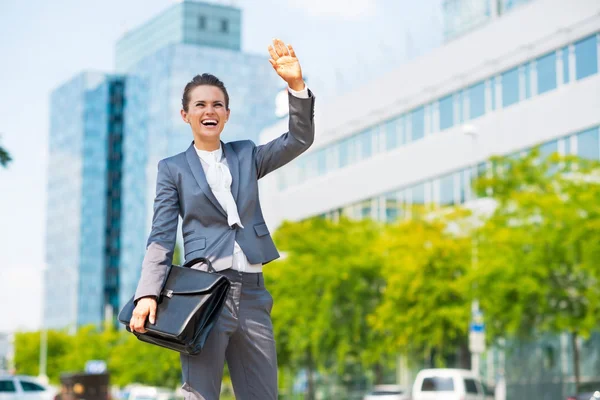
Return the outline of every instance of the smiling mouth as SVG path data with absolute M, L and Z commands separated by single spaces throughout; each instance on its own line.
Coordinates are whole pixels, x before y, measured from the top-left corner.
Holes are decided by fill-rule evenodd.
M 212 127 L 217 126 L 217 122 L 216 120 L 209 119 L 201 121 L 201 123 L 203 126 Z

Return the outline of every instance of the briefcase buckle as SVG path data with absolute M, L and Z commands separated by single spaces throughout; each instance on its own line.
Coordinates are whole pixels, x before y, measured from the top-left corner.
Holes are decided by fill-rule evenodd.
M 166 297 L 171 298 L 173 297 L 173 290 L 166 290 L 164 294 Z

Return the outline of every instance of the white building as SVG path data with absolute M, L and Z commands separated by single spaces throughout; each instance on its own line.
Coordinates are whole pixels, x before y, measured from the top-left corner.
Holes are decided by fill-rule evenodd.
M 512 154 L 541 144 L 544 155 L 556 151 L 600 159 L 599 127 L 600 123 L 600 0 L 537 0 L 528 2 L 382 77 L 367 82 L 362 88 L 326 104 L 319 101 L 317 92 L 316 121 L 316 139 L 309 151 L 287 166 L 263 179 L 261 191 L 263 208 L 268 225 L 274 230 L 283 220 L 299 220 L 318 215 L 336 216 L 342 214 L 355 218 L 368 217 L 383 221 L 392 221 L 402 215 L 405 205 L 421 203 L 436 205 L 463 203 L 471 198 L 469 183 L 473 167 L 485 168 L 484 161 L 494 154 Z M 262 132 L 261 142 L 266 142 L 288 129 L 286 119 Z

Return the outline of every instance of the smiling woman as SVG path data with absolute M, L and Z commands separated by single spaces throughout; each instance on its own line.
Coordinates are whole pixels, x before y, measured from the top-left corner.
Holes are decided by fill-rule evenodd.
M 228 278 L 232 284 L 224 307 L 199 356 L 181 354 L 185 399 L 218 400 L 225 359 L 228 364 L 236 399 L 277 400 L 277 365 L 273 329 L 270 315 L 274 300 L 264 286 L 262 271 L 263 265 L 279 257 L 262 214 L 258 190 L 258 179 L 288 163 L 309 148 L 314 139 L 314 96 L 305 86 L 299 62 L 292 46 L 275 39 L 269 48 L 270 62 L 277 74 L 289 85 L 289 131 L 265 145 L 256 146 L 251 140 L 222 143 L 220 136 L 230 116 L 229 97 L 225 85 L 216 77 L 207 73 L 195 76 L 184 88 L 181 117 L 191 128 L 194 140 L 187 150 L 159 162 L 153 220 L 139 283 L 135 295 L 136 304 L 130 323 L 131 331 L 144 333 L 148 324 L 153 325 L 162 316 L 156 314 L 157 302 L 160 298 L 164 280 L 173 257 L 179 218 L 181 216 L 186 261 L 207 258 L 214 270 Z M 206 270 L 207 266 L 197 263 L 193 268 Z

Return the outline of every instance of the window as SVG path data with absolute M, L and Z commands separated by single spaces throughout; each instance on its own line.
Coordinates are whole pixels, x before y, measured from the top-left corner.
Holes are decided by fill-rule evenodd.
M 506 107 L 518 102 L 519 100 L 519 77 L 518 68 L 514 68 L 502 74 L 502 103 L 504 107 Z
M 577 136 L 577 155 L 583 158 L 595 160 L 600 160 L 600 142 L 598 128 L 594 128 L 579 133 Z
M 199 16 L 198 19 L 198 29 L 201 30 L 205 30 L 206 28 L 206 17 L 204 16 Z
M 357 138 L 358 140 L 358 155 L 359 153 L 358 160 L 365 159 L 371 157 L 372 153 L 372 134 L 373 130 L 370 129 L 360 134 Z
M 590 37 L 579 41 L 575 43 L 575 71 L 576 79 L 578 80 L 597 73 L 598 71 L 597 35 L 594 35 Z
M 229 30 L 229 21 L 224 19 L 221 21 L 220 29 L 222 33 L 227 33 Z
M 496 84 L 497 80 L 496 77 L 492 77 L 490 80 L 491 102 L 491 110 L 495 110 L 496 108 Z
M 551 155 L 558 151 L 558 142 L 559 141 L 555 140 L 554 141 L 548 142 L 545 143 L 540 146 L 540 157 L 543 161 L 544 160 Z
M 22 381 L 20 381 L 21 385 L 22 388 L 24 392 L 35 392 L 44 391 L 45 389 L 41 386 L 32 382 Z
M 416 185 L 411 188 L 411 200 L 413 205 L 424 205 L 425 203 L 425 186 L 423 183 Z
M 454 386 L 452 377 L 432 377 L 424 379 L 422 384 L 421 391 L 427 392 L 450 391 L 454 391 Z
M 439 100 L 439 124 L 440 130 L 448 129 L 454 125 L 453 104 L 453 95 L 449 95 Z
M 385 218 L 386 222 L 392 222 L 403 216 L 404 198 L 403 192 L 395 192 L 385 196 Z
M 327 172 L 326 163 L 326 151 L 325 149 L 321 149 L 316 152 L 317 164 L 317 174 L 319 175 L 323 175 Z
M 485 113 L 485 82 L 481 82 L 472 86 L 468 89 L 469 103 L 469 115 L 470 119 L 477 118 Z
M 420 139 L 424 137 L 425 129 L 424 125 L 425 119 L 424 107 L 419 107 L 411 112 L 411 139 L 412 141 Z
M 557 87 L 557 82 L 556 78 L 557 74 L 556 65 L 556 54 L 557 53 L 553 52 L 541 57 L 536 60 L 537 80 L 537 93 L 541 94 L 554 89 Z
M 449 174 L 439 179 L 439 205 L 451 205 L 455 204 L 454 193 L 454 174 Z
M 524 94 L 524 98 L 527 99 L 531 97 L 531 63 L 528 63 L 524 65 Z
M 561 51 L 562 55 L 563 71 L 563 83 L 568 83 L 570 79 L 569 76 L 569 48 L 570 47 L 566 46 Z
M 0 393 L 5 393 L 9 392 L 11 393 L 16 392 L 15 386 L 13 381 L 11 380 L 0 380 Z
M 477 385 L 474 379 L 464 379 L 465 389 L 467 394 L 468 393 L 477 394 L 478 392 Z
M 400 128 L 398 123 L 398 119 L 394 119 L 386 122 L 384 126 L 386 150 L 390 150 L 396 148 L 401 144 L 400 139 Z
M 339 164 L 340 168 L 342 168 L 349 164 L 349 156 L 350 148 L 349 150 L 350 141 L 347 139 L 339 143 Z

